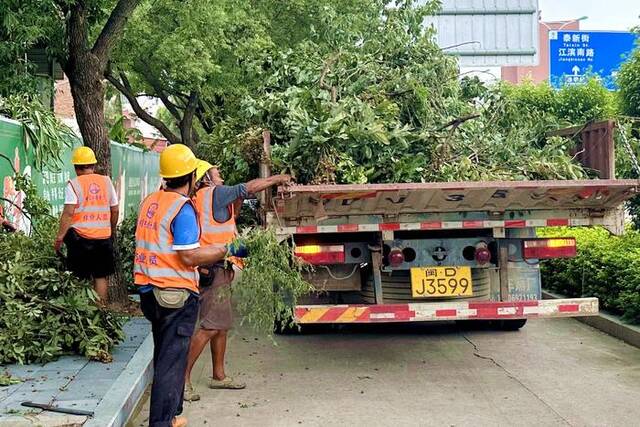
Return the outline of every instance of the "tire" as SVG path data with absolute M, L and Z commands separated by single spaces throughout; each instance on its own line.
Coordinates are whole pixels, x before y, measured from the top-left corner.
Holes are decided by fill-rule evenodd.
M 507 320 L 499 320 L 495 322 L 495 327 L 500 330 L 505 331 L 516 331 L 520 329 L 526 325 L 527 319 L 511 319 Z

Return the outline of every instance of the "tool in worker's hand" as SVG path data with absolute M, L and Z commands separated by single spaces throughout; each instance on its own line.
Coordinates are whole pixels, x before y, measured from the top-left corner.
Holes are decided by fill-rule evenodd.
M 81 409 L 66 408 L 54 406 L 53 405 L 37 403 L 29 401 L 26 401 L 21 403 L 22 406 L 41 409 L 47 411 L 76 415 L 93 417 L 94 413 L 93 411 L 79 410 Z

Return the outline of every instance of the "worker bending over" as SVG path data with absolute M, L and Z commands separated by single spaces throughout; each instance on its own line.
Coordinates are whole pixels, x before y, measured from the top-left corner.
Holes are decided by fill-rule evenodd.
M 236 255 L 234 249 L 223 246 L 200 246 L 200 228 L 195 210 L 189 195 L 193 188 L 198 161 L 189 148 L 181 144 L 174 144 L 165 149 L 160 156 L 160 174 L 165 184 L 162 189 L 151 194 L 141 203 L 136 230 L 136 247 L 134 263 L 134 280 L 140 292 L 141 308 L 146 318 L 151 322 L 154 345 L 154 373 L 151 391 L 149 425 L 153 427 L 180 427 L 186 425 L 186 418 L 181 416 L 185 373 L 190 339 L 194 331 L 198 310 L 198 265 L 210 265 L 223 260 L 227 254 Z
M 244 384 L 235 381 L 225 373 L 224 362 L 226 348 L 227 334 L 232 325 L 232 312 L 229 287 L 234 277 L 233 264 L 242 265 L 238 260 L 231 259 L 232 262 L 204 263 L 200 264 L 200 310 L 198 328 L 190 343 L 184 398 L 189 401 L 199 400 L 200 396 L 194 390 L 190 380 L 191 370 L 206 345 L 210 345 L 212 360 L 212 377 L 209 382 L 208 387 L 216 389 L 244 389 Z M 217 168 L 205 161 L 200 160 L 196 175 L 198 188 L 194 198 L 202 230 L 199 242 L 203 245 L 223 248 L 236 238 L 237 233 L 235 220 L 240 210 L 243 200 L 249 194 L 254 194 L 275 185 L 288 183 L 291 178 L 287 175 L 279 175 L 264 179 L 258 179 L 234 186 L 225 186 Z
M 67 266 L 78 278 L 93 279 L 95 291 L 101 304 L 106 304 L 108 297 L 108 276 L 114 273 L 113 237 L 115 236 L 119 212 L 117 194 L 109 177 L 95 173 L 96 158 L 92 149 L 84 146 L 75 149 L 72 155 L 72 161 L 77 177 L 69 181 L 65 190 L 65 199 L 58 232 L 53 248 L 59 252 L 63 243 L 67 246 Z

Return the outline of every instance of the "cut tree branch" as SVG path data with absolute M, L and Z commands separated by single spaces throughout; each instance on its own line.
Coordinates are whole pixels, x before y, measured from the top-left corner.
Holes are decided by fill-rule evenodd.
M 119 91 L 125 96 L 136 114 L 140 119 L 153 126 L 172 144 L 181 143 L 181 139 L 175 134 L 160 120 L 154 117 L 141 107 L 131 86 L 125 74 L 120 72 L 120 78 L 116 78 L 111 71 L 107 71 L 105 74 L 106 79 Z
M 140 2 L 140 0 L 119 0 L 98 37 L 92 49 L 93 54 L 101 61 L 105 64 L 108 59 L 115 43 L 121 34 L 128 19 Z
M 453 130 L 454 130 L 462 124 L 467 121 L 480 117 L 480 114 L 474 114 L 470 115 L 454 119 L 437 129 L 439 131 L 443 130 L 451 126 L 453 126 Z
M 332 102 L 337 102 L 337 90 L 335 86 L 330 87 L 325 84 L 325 80 L 326 76 L 339 57 L 339 53 L 335 53 L 328 58 L 324 65 L 320 75 L 319 84 L 320 88 L 330 91 Z

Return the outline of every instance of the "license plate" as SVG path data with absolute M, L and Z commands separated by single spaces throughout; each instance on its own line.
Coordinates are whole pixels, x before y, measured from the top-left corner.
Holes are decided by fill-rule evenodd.
M 412 295 L 415 298 L 441 297 L 456 296 L 472 296 L 472 290 L 471 267 L 427 267 L 425 268 L 413 268 L 409 271 L 411 275 Z

